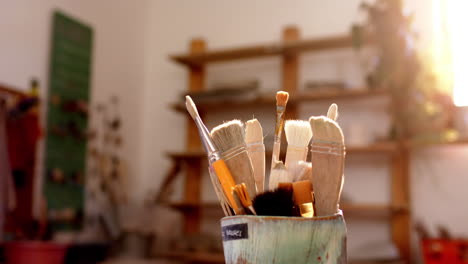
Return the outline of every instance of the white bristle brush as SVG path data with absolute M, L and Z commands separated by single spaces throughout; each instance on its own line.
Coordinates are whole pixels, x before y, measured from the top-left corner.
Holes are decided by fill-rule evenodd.
M 285 165 L 287 169 L 292 169 L 300 160 L 305 161 L 307 157 L 308 146 L 312 137 L 312 132 L 311 127 L 309 122 L 301 120 L 287 120 L 285 124 L 285 133 L 288 145 L 286 154 Z
M 215 145 L 220 152 L 233 177 L 236 184 L 245 183 L 250 196 L 256 196 L 256 187 L 252 165 L 251 161 L 246 149 L 245 138 L 245 133 L 243 123 L 239 120 L 232 120 L 213 128 L 211 132 L 211 137 Z
M 288 169 L 291 178 L 292 175 L 292 181 L 294 182 L 308 180 L 312 182 L 312 163 L 310 162 L 302 161 L 298 161 L 296 165 L 294 166 L 292 170 Z
M 288 172 L 282 161 L 276 161 L 274 166 L 270 173 L 269 182 L 269 190 L 271 191 L 277 188 L 279 183 L 291 182 L 290 181 Z
M 257 188 L 257 192 L 264 192 L 265 176 L 265 148 L 263 140 L 263 132 L 262 127 L 260 123 L 257 119 L 253 119 L 246 122 L 245 137 L 247 148 L 252 163 L 255 181 Z

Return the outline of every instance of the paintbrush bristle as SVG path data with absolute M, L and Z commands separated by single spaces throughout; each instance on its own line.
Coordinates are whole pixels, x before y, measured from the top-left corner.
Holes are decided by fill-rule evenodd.
M 291 182 L 291 179 L 285 165 L 284 165 L 282 161 L 276 161 L 273 168 L 270 173 L 269 184 L 269 189 L 272 190 L 278 187 L 278 184 L 282 182 Z
M 293 181 L 312 180 L 312 163 L 310 162 L 302 161 L 298 161 L 296 166 L 293 166 L 291 172 L 290 170 L 290 174 L 292 174 Z
M 313 131 L 314 139 L 315 140 L 344 145 L 344 139 L 342 130 L 336 122 L 327 117 L 322 116 L 316 117 L 312 116 L 309 120 L 311 126 Z
M 294 205 L 293 198 L 293 193 L 292 188 L 279 188 L 272 191 L 267 191 L 260 194 L 256 196 L 253 200 L 253 206 L 257 214 L 257 215 L 270 216 L 293 216 L 293 209 Z
M 245 143 L 244 138 L 244 134 L 243 123 L 239 120 L 233 120 L 228 122 L 227 122 L 217 126 L 211 130 L 211 137 L 218 150 L 222 152 L 226 151 L 234 147 L 239 146 Z
M 191 98 L 191 97 L 187 95 L 185 98 L 186 98 L 186 107 L 189 113 L 193 119 L 195 119 L 200 116 L 199 115 L 195 104 Z
M 327 113 L 327 117 L 335 121 L 337 120 L 338 116 L 338 108 L 337 104 L 333 103 L 329 108 Z
M 247 144 L 256 143 L 258 142 L 263 143 L 263 132 L 262 127 L 260 123 L 257 119 L 253 119 L 246 122 L 245 137 L 245 141 Z
M 276 93 L 276 105 L 281 107 L 285 107 L 287 103 L 289 98 L 289 94 L 288 92 L 280 91 Z
M 300 148 L 302 147 L 306 147 L 309 143 L 312 137 L 312 132 L 311 127 L 309 122 L 302 120 L 287 120 L 285 124 L 285 133 L 288 144 L 288 146 Z

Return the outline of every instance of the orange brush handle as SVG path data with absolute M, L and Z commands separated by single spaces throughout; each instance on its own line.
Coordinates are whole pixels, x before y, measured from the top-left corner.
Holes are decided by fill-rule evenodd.
M 239 208 L 233 196 L 232 189 L 235 185 L 235 183 L 231 174 L 227 166 L 224 161 L 224 160 L 221 159 L 216 161 L 211 164 L 219 180 L 226 197 L 227 198 L 229 203 L 236 213 L 238 212 Z

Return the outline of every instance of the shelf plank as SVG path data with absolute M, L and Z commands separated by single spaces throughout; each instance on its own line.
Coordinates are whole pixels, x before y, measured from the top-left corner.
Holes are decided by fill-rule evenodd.
M 351 89 L 339 91 L 317 92 L 301 92 L 290 96 L 288 103 L 288 105 L 293 105 L 301 103 L 319 101 L 334 100 L 357 99 L 362 99 L 372 97 L 390 95 L 386 89 L 378 88 L 373 89 L 361 88 L 359 89 Z M 269 106 L 274 107 L 276 102 L 275 96 L 259 95 L 257 98 L 243 101 L 233 101 L 221 100 L 214 102 L 197 103 L 197 108 L 204 111 L 211 110 L 217 110 L 239 108 Z M 173 103 L 169 106 L 174 110 L 183 113 L 187 113 L 185 103 Z
M 5 84 L 0 83 L 0 94 L 3 93 L 4 93 L 15 96 L 22 97 L 27 97 L 28 95 L 27 93 L 15 87 L 10 86 Z
M 405 142 L 405 146 L 411 149 L 412 148 L 414 149 L 426 147 L 441 146 L 468 146 L 468 139 L 462 139 L 460 140 L 450 141 L 430 142 L 422 142 L 420 141 L 412 140 Z
M 371 145 L 367 146 L 352 146 L 346 147 L 347 154 L 359 154 L 374 153 L 393 154 L 398 151 L 398 145 L 392 141 L 384 142 L 375 143 Z M 167 152 L 166 155 L 172 159 L 204 159 L 206 158 L 206 153 L 201 150 L 199 151 L 177 152 Z M 270 156 L 272 152 L 267 150 L 266 156 Z
M 170 59 L 181 64 L 188 66 L 200 66 L 205 64 L 212 63 L 264 57 L 290 54 L 304 52 L 316 52 L 320 51 L 344 48 L 351 48 L 355 45 L 351 35 L 339 35 L 337 36 L 333 36 L 318 38 L 293 41 L 289 41 L 286 43 L 279 42 L 275 43 L 260 44 L 233 48 L 219 49 L 197 54 L 181 54 L 171 55 Z M 372 43 L 372 37 L 368 36 L 363 43 Z

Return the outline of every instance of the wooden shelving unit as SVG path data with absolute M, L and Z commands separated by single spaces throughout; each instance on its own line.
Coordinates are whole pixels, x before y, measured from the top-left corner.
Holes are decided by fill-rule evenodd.
M 203 91 L 205 87 L 205 68 L 207 64 L 265 57 L 270 56 L 278 56 L 282 58 L 281 70 L 282 74 L 281 90 L 290 92 L 290 99 L 288 103 L 288 118 L 298 118 L 298 105 L 318 101 L 356 100 L 378 96 L 389 96 L 388 91 L 382 88 L 335 91 L 315 93 L 298 92 L 299 55 L 304 52 L 316 52 L 334 49 L 352 48 L 356 46 L 352 36 L 334 36 L 317 39 L 300 39 L 299 29 L 290 26 L 283 31 L 282 41 L 275 43 L 271 43 L 209 51 L 205 49 L 205 41 L 201 39 L 192 40 L 189 53 L 170 56 L 170 59 L 187 67 L 189 72 L 188 89 L 190 93 Z M 409 260 L 410 254 L 410 205 L 408 171 L 409 164 L 407 144 L 402 141 L 382 142 L 360 147 L 354 146 L 347 146 L 347 155 L 370 154 L 388 155 L 390 162 L 391 174 L 391 200 L 389 204 L 346 204 L 340 205 L 346 215 L 363 216 L 383 215 L 390 220 L 393 240 L 398 248 L 403 259 Z M 197 233 L 200 228 L 200 219 L 203 210 L 220 207 L 216 204 L 203 204 L 201 198 L 201 185 L 202 165 L 206 155 L 202 150 L 197 129 L 193 121 L 187 118 L 186 150 L 182 152 L 171 152 L 166 154 L 175 164 L 168 175 L 166 183 L 172 182 L 170 179 L 182 169 L 177 164 L 184 162 L 186 166 L 184 201 L 191 201 L 171 204 L 173 208 L 181 211 L 184 216 L 184 232 L 189 233 Z M 275 102 L 274 96 L 265 96 L 261 95 L 254 99 L 240 102 L 225 102 L 201 103 L 197 102 L 197 106 L 202 117 L 209 111 L 225 108 L 232 109 L 246 107 L 274 106 Z M 172 257 L 191 263 L 196 263 L 197 253 L 173 253 Z M 184 104 L 176 103 L 169 106 L 174 110 L 182 113 L 186 112 Z M 364 39 L 364 44 L 370 44 L 374 41 L 370 35 Z M 222 256 L 217 256 L 219 261 L 223 263 Z M 202 263 L 211 263 L 207 261 Z

